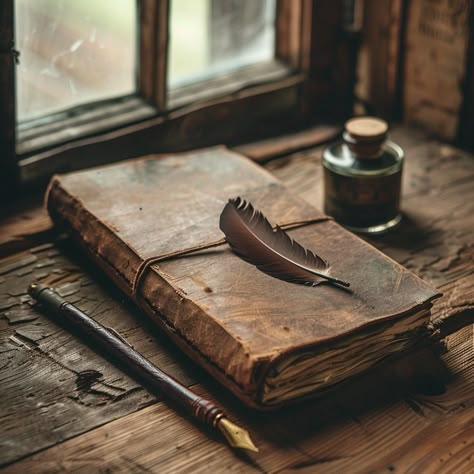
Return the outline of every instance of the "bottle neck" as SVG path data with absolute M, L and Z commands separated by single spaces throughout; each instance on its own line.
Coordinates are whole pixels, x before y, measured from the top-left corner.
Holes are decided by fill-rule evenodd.
M 343 134 L 343 139 L 345 144 L 350 152 L 356 159 L 365 160 L 370 160 L 379 158 L 383 153 L 383 145 L 385 142 L 385 136 L 376 140 L 365 140 L 357 139 L 350 134 L 346 130 Z

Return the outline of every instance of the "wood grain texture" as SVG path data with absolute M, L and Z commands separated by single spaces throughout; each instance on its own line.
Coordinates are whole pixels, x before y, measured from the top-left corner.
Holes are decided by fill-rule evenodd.
M 38 119 L 39 124 L 35 123 L 17 127 L 17 142 L 16 151 L 18 157 L 26 157 L 52 147 L 58 146 L 81 137 L 92 136 L 145 120 L 156 116 L 156 109 L 139 97 L 131 96 L 109 100 L 99 103 L 76 107 L 68 118 L 64 118 L 63 112 L 51 116 L 46 123 L 41 123 L 42 118 Z
M 42 196 L 38 193 L 33 200 L 29 199 L 15 203 L 7 209 L 4 210 L 5 214 L 0 217 L 0 258 L 10 255 L 43 243 L 50 242 L 55 235 L 52 222 L 41 203 Z
M 357 52 L 359 41 L 358 31 L 351 31 L 351 25 L 344 25 L 344 2 L 340 0 L 320 0 L 312 1 L 306 12 L 303 12 L 303 23 L 309 23 L 304 30 L 309 32 L 304 35 L 303 47 L 308 49 L 309 53 L 302 61 L 302 66 L 307 72 L 307 80 L 305 86 L 302 107 L 307 116 L 316 118 L 325 122 L 332 119 L 344 120 L 350 117 L 353 112 Z
M 302 70 L 307 72 L 307 67 L 305 67 L 309 50 L 309 46 L 307 42 L 308 36 L 308 23 L 311 16 L 311 1 L 305 0 L 277 0 L 276 27 L 276 40 L 275 51 L 276 57 L 288 63 L 292 68 Z
M 167 70 L 168 59 L 169 21 L 169 0 L 142 0 L 139 4 L 140 23 L 139 72 L 139 89 L 140 95 L 154 105 L 161 111 L 166 110 Z
M 91 268 L 77 252 L 47 245 L 1 261 L 0 284 L 0 330 L 2 358 L 1 381 L 2 463 L 25 459 L 5 468 L 3 472 L 59 472 L 67 469 L 82 472 L 342 472 L 445 472 L 451 467 L 461 472 L 472 471 L 474 402 L 474 355 L 472 326 L 448 337 L 448 350 L 440 359 L 427 349 L 360 379 L 337 394 L 265 416 L 245 409 L 180 353 Z M 472 221 L 474 163 L 470 155 L 406 129 L 394 130 L 392 137 L 407 153 L 403 206 L 407 219 L 397 231 L 373 241 L 376 246 L 436 285 L 446 294 L 434 307 L 434 315 L 439 318 L 451 310 L 472 311 L 473 272 Z M 63 288 L 64 295 L 105 323 L 117 329 L 138 350 L 194 390 L 218 400 L 230 414 L 248 428 L 262 451 L 251 458 L 232 452 L 212 432 L 204 432 L 155 399 L 89 349 L 30 308 L 25 298 L 26 286 L 32 279 L 43 277 Z M 320 148 L 272 161 L 265 166 L 305 199 L 318 206 L 321 201 Z M 25 239 L 31 239 L 24 227 Z
M 268 139 L 237 146 L 234 150 L 258 162 L 265 162 L 301 150 L 315 147 L 322 144 L 335 140 L 341 131 L 341 127 L 325 125 L 317 125 L 301 131 L 277 136 Z
M 371 107 L 369 113 L 391 119 L 400 114 L 399 82 L 400 62 L 403 56 L 402 37 L 405 4 L 407 0 L 380 0 L 375 2 L 369 1 L 364 1 L 364 26 L 358 63 L 358 81 L 356 87 L 357 95 Z
M 472 328 L 456 336 L 449 353 L 438 363 L 431 353 L 417 354 L 418 372 L 409 371 L 408 366 L 397 368 L 406 374 L 401 377 L 391 370 L 374 378 L 363 377 L 343 392 L 318 401 L 290 408 L 275 414 L 254 414 L 246 412 L 221 395 L 217 397 L 232 416 L 250 431 L 260 449 L 259 453 L 251 456 L 241 455 L 228 449 L 213 433 L 200 431 L 161 403 L 143 409 L 18 463 L 2 471 L 9 473 L 35 472 L 54 473 L 72 469 L 81 472 L 129 472 L 134 469 L 138 472 L 174 473 L 179 472 L 261 472 L 270 473 L 292 472 L 325 473 L 390 471 L 403 472 L 426 472 L 422 467 L 459 465 L 472 466 L 472 427 L 474 419 Z M 213 400 L 216 393 L 196 384 L 192 390 Z M 445 386 L 439 374 L 445 372 L 454 380 Z
M 278 60 L 273 60 L 249 65 L 238 69 L 229 73 L 216 76 L 170 89 L 167 95 L 167 108 L 169 112 L 191 104 L 194 109 L 200 104 L 220 97 L 224 97 L 232 94 L 239 90 L 248 89 L 254 86 L 277 81 L 290 77 L 295 72 L 288 65 Z
M 22 456 L 32 449 L 38 450 L 122 415 L 124 407 L 128 413 L 152 402 L 153 398 L 119 370 L 99 356 L 73 336 L 59 327 L 29 305 L 26 289 L 31 282 L 41 281 L 58 286 L 63 296 L 106 326 L 111 326 L 133 346 L 138 345 L 142 354 L 164 370 L 172 372 L 177 379 L 188 385 L 194 380 L 189 369 L 181 369 L 179 361 L 184 356 L 170 356 L 166 349 L 170 344 L 155 328 L 116 291 L 106 290 L 91 278 L 96 273 L 81 256 L 75 257 L 76 250 L 46 244 L 12 258 L 3 260 L 0 266 L 1 289 L 0 350 L 3 355 L 1 376 L 2 398 L 1 410 L 2 428 L 2 463 Z M 23 425 L 17 421 L 26 415 L 35 427 L 27 436 Z
M 467 147 L 471 150 L 474 150 L 474 135 L 471 130 L 474 130 L 474 5 L 471 9 L 469 21 L 470 26 L 468 44 L 466 51 L 466 70 L 463 91 L 463 105 L 461 111 L 459 131 L 459 141 L 462 146 Z
M 403 96 L 404 120 L 409 124 L 422 125 L 446 140 L 454 140 L 458 133 L 459 117 L 463 100 L 463 84 L 466 74 L 466 62 L 469 37 L 469 29 L 473 27 L 470 23 L 470 11 L 473 6 L 472 1 L 454 2 L 447 0 L 436 1 L 430 0 L 408 1 L 406 33 L 406 46 L 404 68 L 404 92 Z

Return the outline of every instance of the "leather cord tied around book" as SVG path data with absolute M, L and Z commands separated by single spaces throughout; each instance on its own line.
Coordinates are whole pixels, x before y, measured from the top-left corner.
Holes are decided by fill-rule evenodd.
M 226 238 L 223 238 L 218 240 L 201 244 L 183 249 L 147 258 L 142 261 L 139 266 L 132 282 L 131 290 L 133 296 L 137 296 L 140 285 L 146 271 L 150 266 L 159 262 L 173 258 L 179 258 L 199 251 L 221 246 L 227 244 Z M 325 215 L 315 218 L 281 224 L 273 227 L 279 227 L 284 230 L 288 230 L 297 228 L 316 223 L 328 221 L 334 218 Z

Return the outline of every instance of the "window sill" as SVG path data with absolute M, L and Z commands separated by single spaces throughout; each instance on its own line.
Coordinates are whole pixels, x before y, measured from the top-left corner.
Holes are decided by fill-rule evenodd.
M 181 107 L 206 101 L 231 94 L 246 88 L 283 79 L 291 75 L 293 72 L 289 66 L 278 60 L 274 60 L 269 62 L 264 62 L 245 67 L 234 71 L 187 85 L 175 88 L 170 90 L 167 98 L 168 110 L 173 110 Z
M 294 124 L 300 109 L 301 88 L 304 78 L 302 74 L 292 72 L 290 68 L 279 62 L 275 61 L 242 69 L 231 74 L 175 90 L 176 99 L 166 113 L 161 113 L 137 97 L 124 98 L 119 102 L 104 104 L 96 111 L 84 111 L 76 117 L 67 117 L 48 123 L 43 123 L 21 132 L 19 148 L 19 182 L 23 187 L 28 183 L 43 181 L 53 174 L 152 153 L 175 152 L 224 143 L 229 145 L 266 135 L 287 126 L 287 122 Z M 83 117 L 89 112 L 88 118 Z
M 18 125 L 16 151 L 21 158 L 36 152 L 64 143 L 88 136 L 92 136 L 104 132 L 109 131 L 147 119 L 157 115 L 156 109 L 137 96 L 130 96 L 103 102 L 97 102 L 93 104 L 81 106 L 70 110 Z

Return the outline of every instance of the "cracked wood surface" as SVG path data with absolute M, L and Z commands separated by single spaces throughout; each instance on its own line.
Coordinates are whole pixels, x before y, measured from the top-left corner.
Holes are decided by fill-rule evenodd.
M 151 325 L 149 320 L 113 289 L 107 288 L 91 278 L 95 272 L 87 263 L 75 257 L 67 242 L 57 246 L 46 244 L 14 257 L 0 262 L 0 272 L 2 297 L 0 301 L 0 350 L 3 362 L 1 370 L 2 400 L 0 411 L 2 418 L 2 435 L 0 454 L 2 462 L 8 462 L 26 454 L 31 450 L 42 449 L 108 421 L 152 403 L 155 399 L 118 369 L 96 354 L 72 335 L 49 320 L 32 307 L 26 289 L 31 282 L 40 281 L 57 286 L 63 296 L 106 326 L 112 327 L 133 346 L 139 347 L 140 352 L 166 371 L 172 373 L 187 386 L 195 380 L 191 375 L 192 367 L 181 365 L 179 354 L 171 356 L 168 349 L 171 344 Z M 32 429 L 27 429 L 17 421 L 23 417 L 33 424 Z
M 416 374 L 407 362 L 378 373 L 365 376 L 350 384 L 347 389 L 324 399 L 285 409 L 275 414 L 252 413 L 238 405 L 211 383 L 206 389 L 200 384 L 194 385 L 193 390 L 212 399 L 217 399 L 239 423 L 250 430 L 260 450 L 258 454 L 250 456 L 232 451 L 211 432 L 203 432 L 162 403 L 152 405 L 7 467 L 4 472 L 12 473 L 35 472 L 40 473 L 73 472 L 151 472 L 164 473 L 187 472 L 273 472 L 322 472 L 326 473 L 390 471 L 399 472 L 428 472 L 427 468 L 446 468 L 470 465 L 470 458 L 474 453 L 474 365 L 472 359 L 472 328 L 452 337 L 450 350 L 438 362 L 430 352 L 418 353 Z M 445 385 L 443 378 L 450 381 Z
M 374 471 L 419 472 L 468 468 L 474 451 L 474 345 L 472 325 L 447 338 L 449 350 L 440 357 L 431 349 L 424 349 L 360 378 L 330 396 L 295 406 L 274 414 L 259 414 L 244 408 L 171 345 L 147 319 L 118 293 L 67 241 L 44 244 L 45 234 L 32 224 L 30 235 L 27 226 L 20 226 L 21 244 L 40 245 L 0 260 L 0 366 L 2 431 L 0 435 L 0 463 L 7 465 L 5 472 L 56 472 L 73 469 L 82 472 L 291 472 L 339 472 Z M 407 153 L 403 205 L 406 217 L 398 231 L 370 242 L 441 289 L 446 295 L 435 304 L 434 319 L 442 319 L 455 312 L 472 318 L 474 298 L 473 266 L 474 162 L 470 155 L 406 129 L 398 129 L 392 136 Z M 204 431 L 166 406 L 85 345 L 32 308 L 25 287 L 35 279 L 58 285 L 63 295 L 106 325 L 114 328 L 140 352 L 188 386 L 217 400 L 249 429 L 262 451 L 251 458 L 230 451 L 213 432 Z M 265 166 L 302 197 L 319 207 L 321 202 L 320 149 L 314 149 L 270 162 Z M 18 239 L 14 245 L 1 247 L 5 254 L 19 249 Z M 14 226 L 9 228 L 9 235 L 16 235 Z

